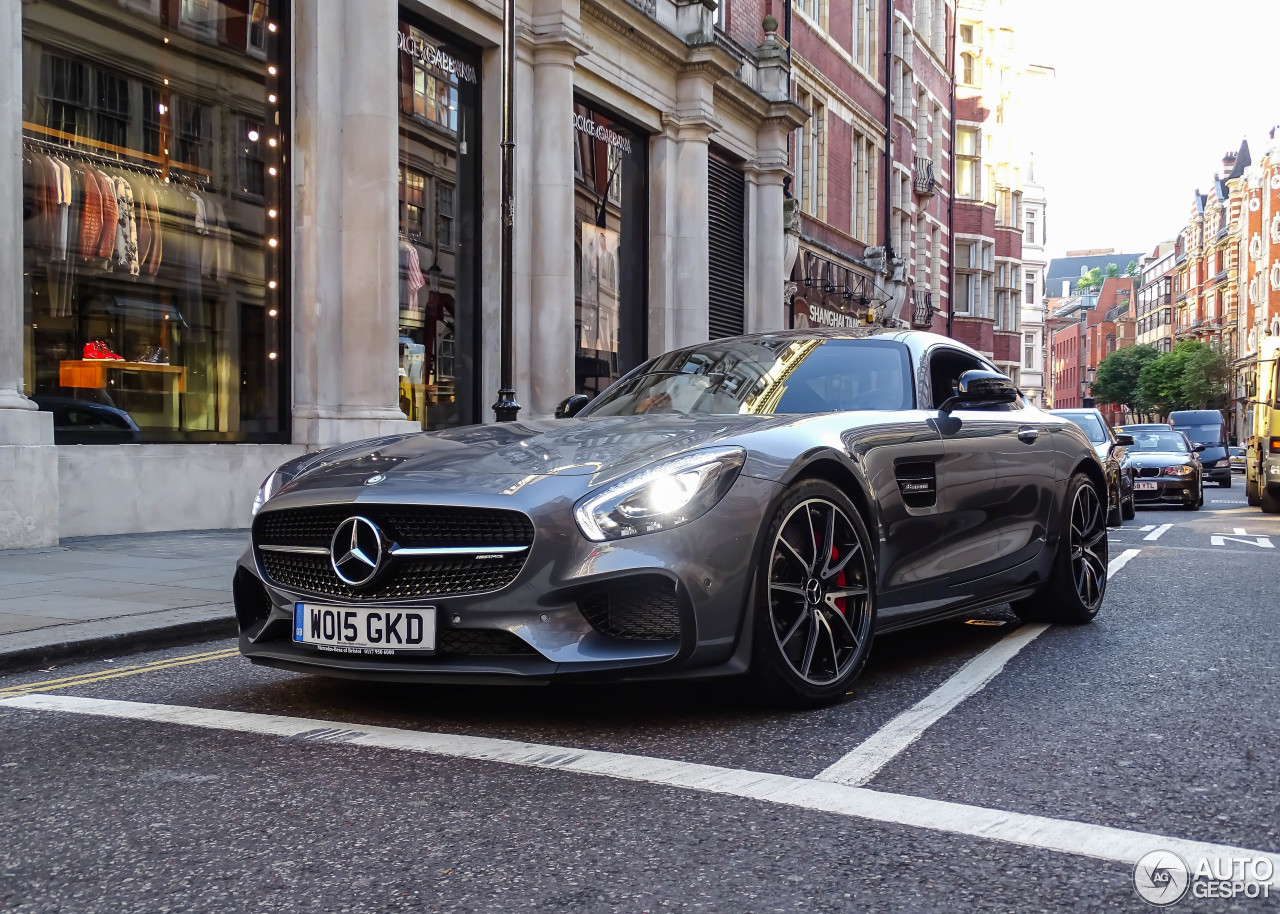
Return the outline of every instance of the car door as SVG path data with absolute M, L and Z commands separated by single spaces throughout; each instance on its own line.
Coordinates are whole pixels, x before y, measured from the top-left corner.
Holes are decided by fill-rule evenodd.
M 942 415 L 936 408 L 955 393 L 960 375 L 969 370 L 998 370 L 970 353 L 941 344 L 929 350 L 927 368 L 931 399 L 943 443 L 944 461 L 939 470 L 939 491 L 944 492 L 950 524 L 946 540 L 945 572 L 954 598 L 965 599 L 980 594 L 966 585 L 1013 568 L 1036 556 L 1043 547 L 1053 499 L 1055 468 L 1052 436 L 1044 413 L 1021 398 L 1015 403 L 985 408 L 961 408 Z M 990 581 L 985 586 L 999 590 L 1001 581 Z

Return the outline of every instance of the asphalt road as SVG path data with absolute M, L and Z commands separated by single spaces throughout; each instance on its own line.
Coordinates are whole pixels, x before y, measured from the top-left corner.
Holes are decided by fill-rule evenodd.
M 254 668 L 218 642 L 2 678 L 0 691 L 0 910 L 25 912 L 310 911 L 1016 911 L 1145 910 L 1120 844 L 1155 850 L 1180 840 L 1280 852 L 1280 664 L 1275 623 L 1280 573 L 1280 519 L 1245 507 L 1240 485 L 1206 489 L 1204 511 L 1143 509 L 1110 539 L 1114 571 L 1104 609 L 1090 627 L 1050 627 L 993 668 L 986 687 L 938 704 L 1018 626 L 999 611 L 977 624 L 949 623 L 881 639 L 854 696 L 836 707 L 805 713 L 764 711 L 747 704 L 734 684 L 613 688 L 456 688 L 359 685 Z M 887 745 L 906 727 L 908 737 L 857 788 L 814 779 L 856 749 Z M 1277 886 L 1271 899 L 1183 899 L 1170 910 L 1263 911 L 1280 906 Z

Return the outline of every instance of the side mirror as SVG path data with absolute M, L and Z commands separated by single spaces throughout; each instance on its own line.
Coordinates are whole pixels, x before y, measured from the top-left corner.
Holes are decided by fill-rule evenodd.
M 554 416 L 558 419 L 575 417 L 586 405 L 590 398 L 582 394 L 577 394 L 566 398 L 559 403 L 555 409 Z
M 958 393 L 945 401 L 938 407 L 940 412 L 947 413 L 959 408 L 979 408 L 1016 402 L 1019 395 L 1019 390 L 1008 377 L 995 371 L 981 370 L 970 370 L 962 373 L 958 381 Z
M 1196 453 L 1202 452 L 1206 450 L 1206 446 L 1202 444 L 1197 444 L 1193 446 L 1193 451 L 1198 452 Z
M 1132 435 L 1124 433 L 1116 433 L 1116 445 L 1126 447 L 1134 445 L 1134 439 Z

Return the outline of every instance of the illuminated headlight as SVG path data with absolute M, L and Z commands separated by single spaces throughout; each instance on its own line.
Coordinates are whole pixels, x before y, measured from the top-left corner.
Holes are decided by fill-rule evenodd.
M 269 474 L 259 488 L 252 505 L 252 515 L 256 516 L 262 507 L 280 488 L 286 480 L 280 469 L 276 469 Z
M 694 520 L 706 513 L 722 498 L 736 479 L 745 458 L 745 452 L 738 448 L 709 448 L 659 462 L 583 499 L 575 506 L 575 517 L 582 532 L 589 539 L 596 542 L 619 539 L 672 528 Z
M 1194 468 L 1190 466 L 1184 465 L 1182 466 L 1174 466 L 1165 468 L 1165 474 L 1171 476 L 1188 476 L 1194 474 Z

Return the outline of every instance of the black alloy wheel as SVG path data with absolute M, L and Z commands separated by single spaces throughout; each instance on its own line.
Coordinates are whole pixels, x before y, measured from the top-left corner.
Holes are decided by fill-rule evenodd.
M 1102 605 L 1106 590 L 1109 559 L 1108 536 L 1104 505 L 1097 486 L 1085 473 L 1076 473 L 1069 482 L 1066 490 L 1064 526 L 1049 581 L 1036 595 L 1011 605 L 1023 620 L 1075 624 L 1090 623 Z
M 793 487 L 780 506 L 768 531 L 757 599 L 754 674 L 765 697 L 793 705 L 818 705 L 841 697 L 865 665 L 869 653 L 875 612 L 875 580 L 870 538 L 860 514 L 840 489 L 822 480 L 806 480 Z

